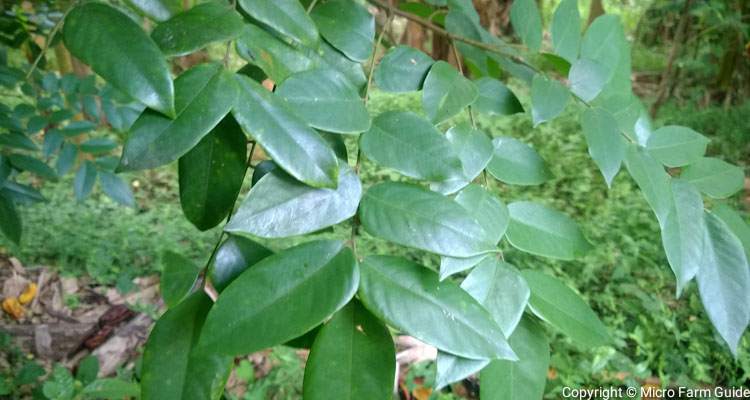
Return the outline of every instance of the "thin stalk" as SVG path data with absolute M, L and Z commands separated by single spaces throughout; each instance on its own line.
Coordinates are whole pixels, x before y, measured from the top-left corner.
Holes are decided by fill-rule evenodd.
M 451 46 L 458 69 L 462 77 L 464 75 L 464 71 L 461 57 L 456 46 L 455 41 L 451 41 Z M 476 129 L 477 128 L 472 108 L 471 106 L 467 106 L 467 111 L 471 122 L 472 128 Z
M 77 1 L 74 1 L 68 8 L 62 16 L 57 22 L 49 33 L 45 39 L 44 45 L 39 54 L 34 61 L 32 65 L 26 75 L 25 79 L 28 80 L 31 76 L 41 60 L 41 58 L 45 55 L 54 36 L 59 30 L 67 16 L 72 9 L 76 5 Z
M 318 0 L 312 0 L 308 7 L 306 11 L 308 15 L 310 13 L 316 4 L 317 4 Z

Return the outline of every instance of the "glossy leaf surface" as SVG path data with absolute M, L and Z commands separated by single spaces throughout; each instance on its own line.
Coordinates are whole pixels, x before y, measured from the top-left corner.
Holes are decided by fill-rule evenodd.
M 591 249 L 591 245 L 585 238 L 576 223 L 568 216 L 558 211 L 537 203 L 526 201 L 519 201 L 508 205 L 510 220 L 506 234 L 508 241 L 515 247 L 525 252 L 551 258 L 566 260 L 571 260 L 582 256 Z
M 200 49 L 213 42 L 230 40 L 238 36 L 242 31 L 244 25 L 241 16 L 228 4 L 212 1 L 197 5 L 184 12 L 178 14 L 166 21 L 157 25 L 150 36 L 158 44 L 164 54 L 168 56 L 177 56 L 189 54 Z
M 478 98 L 478 90 L 474 84 L 462 75 L 453 67 L 449 63 L 442 61 L 437 61 L 431 68 L 424 82 L 422 97 L 422 105 L 427 115 L 434 124 L 443 122 L 459 113 L 466 107 L 473 103 Z
M 543 160 L 535 150 L 528 145 L 516 139 L 509 137 L 498 137 L 493 140 L 494 151 L 492 159 L 488 165 L 487 170 L 493 177 L 505 183 L 519 185 L 536 185 L 544 182 L 551 178 L 551 173 Z

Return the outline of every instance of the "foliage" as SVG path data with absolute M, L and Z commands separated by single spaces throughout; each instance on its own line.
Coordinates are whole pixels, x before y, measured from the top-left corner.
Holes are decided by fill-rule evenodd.
M 729 211 L 713 213 L 701 196 L 723 200 L 742 187 L 743 171 L 735 166 L 702 158 L 709 140 L 690 128 L 670 125 L 655 129 L 630 88 L 630 48 L 618 18 L 608 14 L 595 19 L 578 41 L 569 38 L 581 30 L 577 19 L 553 18 L 551 30 L 566 40 L 553 39 L 561 68 L 544 70 L 524 60 L 528 52 L 519 52 L 485 30 L 470 2 L 449 1 L 445 25 L 457 54 L 458 70 L 445 62 L 376 65 L 374 55 L 396 11 L 378 0 L 371 1 L 389 16 L 376 40 L 375 18 L 359 3 L 343 0 L 312 3 L 307 11 L 296 0 L 278 2 L 240 1 L 238 11 L 222 4 L 200 5 L 172 15 L 133 5 L 160 24 L 149 37 L 131 16 L 108 4 L 92 2 L 74 6 L 61 29 L 66 46 L 107 82 L 147 107 L 133 123 L 116 171 L 149 169 L 180 160 L 180 200 L 187 218 L 200 230 L 208 230 L 230 216 L 204 268 L 189 267 L 170 288 L 170 310 L 158 320 L 145 349 L 141 394 L 143 398 L 220 398 L 234 356 L 285 343 L 309 332 L 317 332 L 303 381 L 305 398 L 361 397 L 390 392 L 395 355 L 387 326 L 434 345 L 455 368 L 442 369 L 439 358 L 436 381 L 446 385 L 481 369 L 482 398 L 504 398 L 504 391 L 517 385 L 536 397 L 543 393 L 550 356 L 545 331 L 533 319 L 543 320 L 581 346 L 623 346 L 623 337 L 612 337 L 589 305 L 554 275 L 496 261 L 522 253 L 563 261 L 579 259 L 596 248 L 572 217 L 547 203 L 520 199 L 507 204 L 489 190 L 494 185 L 511 191 L 514 185 L 543 187 L 582 175 L 579 170 L 558 178 L 546 166 L 562 154 L 544 157 L 545 143 L 531 146 L 514 138 L 484 138 L 473 112 L 515 113 L 512 91 L 484 91 L 474 111 L 481 89 L 463 74 L 462 62 L 497 88 L 509 74 L 529 83 L 534 127 L 550 122 L 575 103 L 590 156 L 614 194 L 623 164 L 656 215 L 667 259 L 677 278 L 677 297 L 695 277 L 708 317 L 734 356 L 750 319 L 750 283 L 744 222 Z M 217 41 L 235 40 L 237 53 L 263 72 L 247 75 L 213 62 L 197 65 L 173 80 L 163 55 L 191 53 Z M 365 112 L 374 76 L 394 87 L 420 87 L 424 115 L 396 109 L 369 118 Z M 534 0 L 515 0 L 510 19 L 531 54 L 542 46 L 541 17 Z M 439 257 L 440 272 L 402 256 L 370 254 L 358 245 L 363 234 Z M 235 214 L 233 207 L 247 171 L 240 162 L 251 159 L 260 145 L 277 166 L 258 179 Z M 243 247 L 242 257 L 220 258 L 223 247 L 242 235 L 265 241 L 308 235 L 275 243 L 273 254 L 261 246 Z M 120 202 L 130 203 L 130 190 L 110 171 L 99 171 L 105 192 Z M 17 241 L 20 232 L 14 199 L 5 198 L 2 225 L 5 235 Z M 56 177 L 30 158 L 9 157 L 14 170 L 35 169 L 42 177 Z M 359 134 L 354 167 L 349 165 L 342 134 Z M 253 79 L 266 75 L 279 85 L 273 93 Z M 461 286 L 447 276 L 475 267 Z M 512 293 L 494 289 L 510 282 L 529 287 Z M 360 169 L 364 162 L 378 165 L 372 181 Z M 236 277 L 225 287 L 213 287 L 214 276 Z M 62 371 L 50 390 L 68 390 Z M 329 238 L 342 232 L 350 228 L 348 244 Z M 416 69 L 413 73 L 379 72 L 379 68 Z M 579 218 L 589 211 L 567 203 Z M 250 140 L 223 140 L 246 133 Z M 348 378 L 345 383 L 327 373 L 331 371 Z M 567 71 L 567 86 L 555 70 Z M 528 310 L 517 330 L 517 315 Z M 337 225 L 329 236 L 318 232 Z M 521 255 L 515 265 L 529 267 Z M 509 381 L 497 389 L 490 382 Z M 487 270 L 488 280 L 475 277 Z M 369 58 L 368 74 L 361 64 Z

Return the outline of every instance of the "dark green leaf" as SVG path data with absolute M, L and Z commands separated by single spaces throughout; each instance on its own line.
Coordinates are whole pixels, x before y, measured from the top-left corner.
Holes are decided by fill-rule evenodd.
M 531 90 L 532 116 L 534 126 L 553 119 L 563 112 L 570 96 L 568 89 L 558 81 L 549 79 L 537 73 L 533 78 Z
M 161 295 L 168 308 L 172 308 L 188 296 L 196 282 L 201 271 L 201 267 L 197 265 L 190 260 L 179 254 L 172 251 L 165 251 L 161 257 L 162 270 L 161 274 L 160 287 Z
M 211 261 L 208 274 L 214 287 L 220 292 L 226 287 L 245 270 L 273 253 L 263 246 L 249 239 L 240 236 L 230 235 L 228 239 L 222 243 Z
M 234 105 L 237 92 L 237 86 L 233 76 L 218 64 L 211 63 L 199 65 L 182 74 L 175 82 L 176 104 L 177 115 L 175 119 L 166 118 L 147 109 L 135 122 L 124 146 L 122 158 L 118 167 L 119 172 L 153 168 L 172 162 L 186 153 L 192 148 L 220 122 Z
M 101 187 L 105 194 L 115 201 L 125 206 L 131 207 L 135 207 L 135 200 L 132 192 L 128 184 L 120 177 L 111 172 L 103 171 L 99 172 Z
M 393 47 L 385 54 L 376 68 L 374 74 L 374 82 L 380 89 L 390 92 L 401 92 L 416 91 L 420 89 L 429 69 L 433 65 L 434 61 L 431 57 L 416 49 L 409 46 L 400 45 Z
M 102 378 L 94 381 L 84 387 L 81 391 L 81 393 L 85 399 L 110 399 L 133 398 L 140 397 L 141 387 L 137 382 L 130 382 L 115 378 Z
M 363 226 L 370 234 L 399 244 L 454 257 L 468 257 L 492 251 L 495 247 L 494 243 L 486 239 L 488 235 L 479 223 L 474 220 L 473 216 L 460 205 L 447 197 L 411 184 L 391 182 L 385 182 L 371 186 L 365 195 L 360 205 L 359 216 Z
M 88 355 L 81 360 L 77 367 L 76 374 L 76 380 L 80 381 L 83 385 L 87 385 L 95 380 L 96 380 L 99 370 L 99 363 L 98 358 L 94 355 Z
M 728 345 L 733 354 L 737 357 L 737 349 L 741 338 L 750 320 L 750 268 L 741 242 L 721 219 L 710 213 L 705 213 L 705 246 L 703 250 L 701 268 L 696 277 L 701 300 L 713 325 Z
M 16 153 L 7 155 L 12 166 L 18 170 L 31 172 L 41 177 L 53 181 L 57 181 L 58 177 L 55 171 L 45 163 L 40 160 L 30 156 Z
M 578 56 L 579 48 L 581 37 L 581 21 L 578 6 L 578 0 L 562 0 L 554 12 L 551 28 L 552 41 L 555 53 L 562 57 L 571 63 L 575 62 Z
M 475 184 L 471 184 L 459 192 L 455 199 L 482 227 L 486 233 L 486 241 L 497 244 L 504 235 L 508 225 L 509 219 L 508 211 L 506 206 L 502 201 L 487 190 L 480 186 Z
M 522 105 L 513 93 L 501 81 L 488 77 L 483 77 L 474 82 L 478 90 L 478 96 L 475 103 L 471 106 L 478 111 L 491 115 L 510 115 L 524 112 Z
M 481 254 L 481 255 L 463 258 L 444 256 L 440 257 L 439 276 L 441 281 L 452 275 L 472 268 L 488 257 L 494 256 L 490 254 Z
M 320 61 L 314 53 L 308 54 L 298 50 L 278 39 L 268 32 L 255 25 L 247 25 L 237 41 L 237 51 L 241 57 L 257 65 L 275 82 L 281 82 L 293 73 L 309 70 L 320 66 Z
M 446 137 L 461 161 L 463 173 L 440 182 L 431 183 L 431 189 L 444 194 L 451 194 L 464 187 L 476 178 L 484 169 L 490 161 L 493 155 L 493 145 L 489 138 L 483 132 L 472 128 L 467 122 L 453 127 L 446 132 Z
M 518 34 L 529 49 L 534 52 L 538 51 L 541 47 L 542 35 L 542 22 L 540 13 L 535 0 L 514 0 L 510 12 L 511 21 L 514 29 Z
M 355 294 L 359 279 L 357 263 L 351 251 L 335 241 L 314 241 L 293 247 L 264 259 L 243 273 L 224 290 L 208 315 L 200 340 L 200 346 L 204 352 L 229 355 L 246 354 L 288 341 L 312 329 L 346 304 Z
M 360 299 L 371 312 L 394 327 L 442 350 L 458 355 L 474 359 L 495 358 L 515 359 L 515 355 L 506 342 L 500 329 L 485 309 L 468 294 L 455 284 L 449 281 L 440 282 L 437 274 L 422 266 L 402 258 L 391 256 L 369 256 L 362 263 L 362 279 L 359 292 Z
M 150 334 L 144 350 L 141 378 L 141 399 L 146 400 L 179 399 L 202 399 L 219 400 L 233 363 L 232 357 L 212 353 L 208 354 L 195 351 L 199 335 L 204 331 L 206 319 L 212 304 L 210 299 L 202 292 L 196 292 L 176 306 L 167 311 L 155 324 Z
M 228 115 L 190 151 L 180 158 L 178 164 L 180 199 L 183 212 L 188 220 L 201 230 L 207 230 L 219 224 L 232 210 L 242 185 L 246 171 L 247 160 L 246 137 L 240 126 L 231 115 Z
M 51 157 L 54 153 L 58 151 L 62 145 L 64 141 L 64 136 L 57 130 L 52 130 L 44 135 L 44 140 L 42 152 L 45 158 Z
M 319 40 L 318 30 L 313 22 L 307 14 L 301 3 L 296 0 L 240 0 L 239 5 L 252 17 L 275 30 L 283 35 L 304 46 L 315 47 Z
M 90 161 L 86 160 L 80 167 L 76 173 L 74 181 L 74 191 L 77 201 L 82 201 L 89 195 L 95 184 L 97 176 L 97 170 L 95 165 Z
M 373 50 L 375 31 L 375 21 L 373 15 L 358 3 L 350 0 L 333 0 L 317 5 L 312 11 L 311 16 L 321 34 L 325 40 L 352 60 L 362 62 L 366 61 Z
M 17 132 L 10 132 L 6 134 L 0 134 L 0 144 L 4 147 L 16 148 L 21 149 L 34 151 L 38 148 L 34 141 L 27 136 L 21 133 Z
M 9 239 L 19 245 L 22 231 L 22 227 L 20 218 L 15 208 L 14 201 L 9 197 L 5 191 L 0 192 L 0 231 Z
M 248 77 L 238 75 L 237 78 L 240 88 L 239 100 L 233 111 L 233 115 L 246 132 L 253 136 L 263 148 L 281 168 L 298 180 L 314 187 L 336 188 L 339 169 L 336 156 L 326 143 L 314 130 L 310 128 L 279 98 Z
M 80 147 L 81 151 L 93 154 L 103 154 L 109 152 L 117 147 L 117 143 L 109 138 L 93 138 L 81 143 Z
M 6 180 L 12 172 L 12 168 L 9 162 L 6 157 L 0 154 L 0 189 L 5 185 Z
M 511 345 L 519 356 L 519 360 L 515 362 L 500 360 L 493 361 L 480 373 L 480 395 L 483 400 L 542 399 L 545 391 L 545 386 L 550 360 L 550 350 L 548 340 L 544 334 L 543 329 L 529 318 L 524 318 L 509 340 Z
M 152 32 L 151 37 L 159 46 L 164 54 L 168 56 L 177 56 L 189 54 L 200 49 L 213 42 L 225 41 L 239 36 L 244 26 L 241 16 L 230 5 L 219 2 L 211 1 L 193 7 L 172 17 L 168 20 L 159 24 Z
M 653 132 L 649 138 L 646 146 L 649 153 L 656 159 L 669 167 L 679 167 L 684 166 L 699 160 L 704 154 L 709 140 L 704 136 L 687 127 L 677 126 L 672 125 L 660 128 Z
M 537 203 L 525 201 L 519 201 L 508 205 L 510 220 L 506 236 L 511 245 L 523 251 L 545 257 L 566 260 L 572 260 L 580 257 L 590 250 L 592 246 L 583 235 L 578 226 L 571 218 L 560 212 Z
M 714 198 L 725 198 L 730 196 L 743 189 L 745 178 L 743 169 L 737 166 L 727 163 L 722 160 L 716 158 L 704 157 L 687 166 L 681 173 L 680 178 L 687 180 L 698 188 L 702 192 Z
M 182 0 L 127 0 L 125 1 L 140 12 L 157 21 L 163 21 L 168 19 L 175 14 L 182 10 L 183 2 Z
M 108 82 L 122 91 L 152 108 L 169 116 L 175 116 L 174 91 L 168 67 L 159 48 L 131 18 L 114 8 L 101 3 L 88 3 L 73 9 L 66 17 L 63 31 L 66 47 L 74 55 L 88 65 Z
M 536 185 L 544 182 L 551 178 L 551 174 L 544 161 L 533 148 L 528 145 L 510 137 L 498 137 L 493 140 L 494 152 L 492 159 L 488 165 L 487 170 L 492 176 L 501 181 L 509 184 L 522 185 Z
M 581 119 L 581 123 L 588 147 L 588 151 L 594 161 L 603 175 L 608 187 L 610 187 L 614 178 L 619 171 L 626 152 L 626 143 L 623 137 L 621 136 L 617 126 L 617 122 L 609 112 L 602 108 L 587 108 L 583 113 Z
M 561 331 L 582 346 L 593 347 L 609 344 L 611 340 L 606 328 L 587 304 L 571 289 L 556 278 L 537 271 L 525 270 L 521 272 L 531 291 L 529 304 L 533 312 L 541 318 Z
M 703 216 L 703 202 L 700 194 L 696 188 L 688 182 L 681 179 L 672 179 L 671 186 L 670 208 L 661 230 L 662 243 L 670 266 L 675 274 L 677 282 L 677 296 L 679 296 L 686 285 L 698 272 L 703 264 L 702 259 L 704 240 L 705 224 Z
M 257 164 L 254 168 L 253 174 L 251 180 L 251 186 L 255 186 L 260 180 L 264 176 L 272 171 L 274 171 L 277 167 L 276 163 L 271 160 L 263 160 Z
M 392 394 L 396 367 L 395 347 L 389 331 L 383 324 L 356 301 L 352 302 L 336 313 L 323 327 L 317 335 L 306 364 L 304 382 L 304 398 L 308 400 L 328 400 L 332 399 L 343 400 L 381 400 L 389 398 Z
M 340 133 L 357 133 L 367 131 L 370 127 L 370 118 L 367 110 L 355 87 L 349 83 L 343 75 L 332 69 L 318 69 L 302 72 L 291 75 L 276 88 L 275 93 L 286 101 L 290 107 L 312 127 L 329 132 Z
M 45 199 L 39 191 L 31 186 L 20 184 L 10 181 L 6 181 L 5 185 L 0 192 L 3 195 L 17 204 L 31 204 L 37 202 L 45 201 Z
M 363 154 L 383 167 L 391 168 L 409 177 L 437 182 L 444 181 L 454 177 L 463 179 L 461 161 L 456 154 L 449 141 L 427 120 L 411 112 L 390 111 L 381 114 L 373 120 L 370 130 L 362 135 L 360 143 Z
M 67 173 L 74 165 L 78 155 L 78 147 L 72 143 L 68 142 L 64 143 L 62 149 L 59 154 L 56 165 L 57 174 L 61 176 Z
M 437 61 L 431 68 L 424 82 L 422 97 L 422 105 L 427 115 L 434 124 L 443 122 L 458 114 L 466 107 L 473 103 L 478 98 L 478 89 L 472 82 L 460 74 L 456 69 L 446 62 L 442 61 Z
M 315 188 L 302 184 L 280 171 L 271 172 L 258 182 L 251 190 L 225 228 L 226 232 L 245 233 L 264 238 L 279 238 L 310 233 L 339 223 L 353 216 L 356 212 L 362 192 L 361 184 L 356 174 L 347 164 L 343 164 L 337 189 Z

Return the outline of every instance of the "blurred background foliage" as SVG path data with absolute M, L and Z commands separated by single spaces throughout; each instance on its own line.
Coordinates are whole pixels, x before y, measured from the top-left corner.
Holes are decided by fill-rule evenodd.
M 616 346 L 593 350 L 580 348 L 551 330 L 552 363 L 548 383 L 548 398 L 558 398 L 560 388 L 631 383 L 740 386 L 750 381 L 750 344 L 746 335 L 736 361 L 721 344 L 704 313 L 694 284 L 679 299 L 675 298 L 675 283 L 659 241 L 658 225 L 641 194 L 627 173 L 620 173 L 608 191 L 587 151 L 572 104 L 569 111 L 552 122 L 533 128 L 528 114 L 477 118 L 479 128 L 495 136 L 510 135 L 529 143 L 548 161 L 555 178 L 538 187 L 513 187 L 491 180 L 491 187 L 506 203 L 520 199 L 536 200 L 566 212 L 580 223 L 596 249 L 580 261 L 560 262 L 531 256 L 505 246 L 505 259 L 517 266 L 554 271 L 589 302 L 616 338 Z M 578 5 L 585 21 L 605 12 L 620 15 L 632 45 L 634 91 L 649 105 L 656 125 L 677 124 L 688 126 L 712 138 L 708 153 L 744 167 L 747 175 L 750 156 L 750 0 L 581 0 Z M 70 173 L 56 182 L 44 182 L 32 176 L 19 179 L 42 192 L 47 201 L 20 209 L 26 229 L 20 247 L 0 237 L 0 255 L 19 257 L 25 265 L 47 265 L 68 276 L 90 276 L 94 281 L 128 291 L 132 278 L 157 273 L 162 250 L 174 250 L 202 263 L 220 234 L 218 228 L 200 233 L 181 214 L 175 165 L 156 170 L 123 175 L 135 197 L 135 208 L 122 207 L 97 188 L 85 201 L 76 201 Z M 0 79 L 12 68 L 27 69 L 42 50 L 43 37 L 61 14 L 66 2 L 16 2 L 0 0 L 0 22 L 8 33 L 9 14 L 26 16 L 13 35 L 4 34 Z M 275 370 L 259 380 L 240 363 L 236 375 L 248 384 L 243 399 L 299 398 L 303 364 L 289 350 L 274 349 Z M 451 59 L 448 43 L 402 20 L 389 40 L 419 47 L 436 58 Z M 510 0 L 474 0 L 484 26 L 505 39 L 515 41 L 509 19 Z M 40 59 L 39 68 L 60 77 L 72 73 L 82 79 L 92 73 L 69 55 L 59 41 Z M 419 93 L 397 96 L 375 92 L 370 103 L 371 114 L 393 109 L 422 112 Z M 175 73 L 207 59 L 223 57 L 223 46 L 174 60 Z M 405 252 L 365 234 L 360 244 L 363 253 Z M 411 385 L 427 385 L 435 368 L 428 363 L 414 368 L 407 377 Z M 0 87 L 1 103 L 12 109 L 30 96 Z M 731 200 L 747 218 L 750 207 L 750 187 Z M 370 162 L 363 163 L 363 173 L 370 182 L 389 178 L 388 172 L 376 171 Z M 547 27 L 558 0 L 537 0 Z M 529 106 L 527 85 L 510 79 L 509 84 L 524 105 Z M 419 251 L 403 254 L 435 268 L 438 260 Z M 472 397 L 471 389 L 453 387 L 456 395 L 432 393 L 432 398 Z M 97 122 L 96 134 L 118 136 L 106 120 Z M 328 236 L 345 236 L 349 231 L 344 227 Z M 240 59 L 231 59 L 233 67 L 242 66 Z

